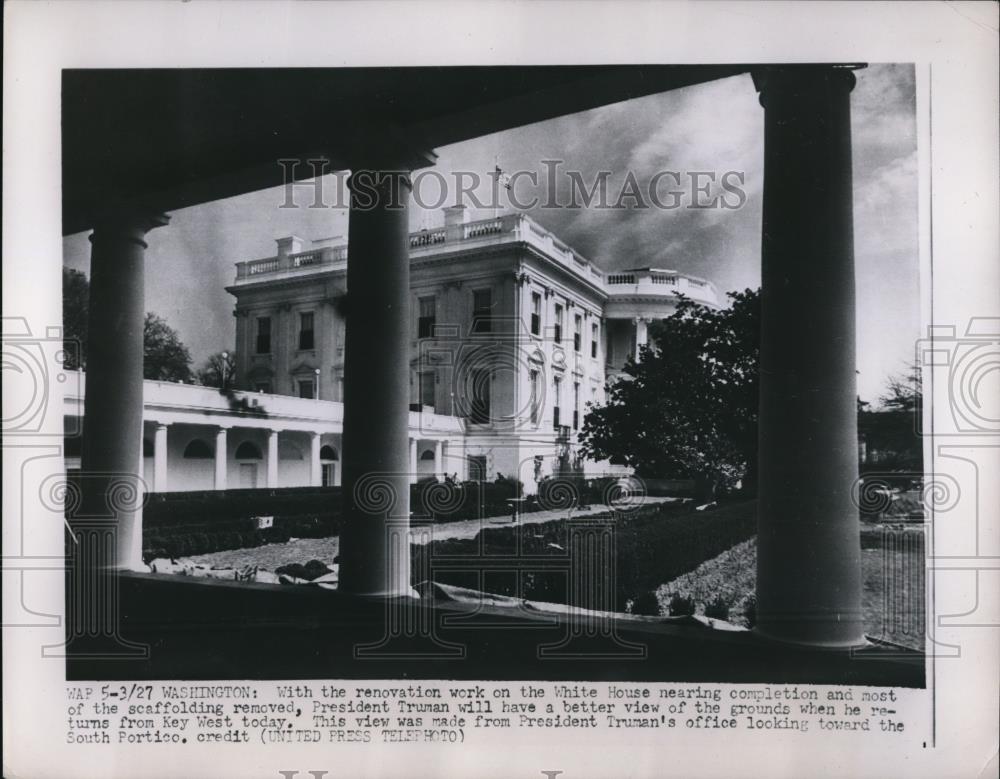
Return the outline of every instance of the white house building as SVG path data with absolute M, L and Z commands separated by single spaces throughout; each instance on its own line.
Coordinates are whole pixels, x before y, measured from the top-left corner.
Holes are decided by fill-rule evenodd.
M 577 454 L 577 436 L 587 404 L 604 402 L 606 386 L 645 342 L 649 322 L 672 314 L 679 294 L 716 306 L 719 295 L 711 282 L 674 271 L 649 268 L 604 272 L 523 213 L 469 222 L 464 206 L 445 208 L 444 226 L 410 234 L 410 481 L 453 474 L 461 478 L 520 478 L 531 493 L 540 478 L 555 472 L 607 473 L 611 466 L 585 461 Z M 236 367 L 231 390 L 152 381 L 143 383 L 144 477 L 151 492 L 341 484 L 346 306 L 365 306 L 347 291 L 347 244 L 341 239 L 306 242 L 292 235 L 278 240 L 276 256 L 236 263 L 236 279 L 226 290 L 235 297 Z M 66 417 L 83 417 L 83 380 L 79 392 L 67 395 Z M 72 439 L 67 446 L 69 468 L 79 467 Z

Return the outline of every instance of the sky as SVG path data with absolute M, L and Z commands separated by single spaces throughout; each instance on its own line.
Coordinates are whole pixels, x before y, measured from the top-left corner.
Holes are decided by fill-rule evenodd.
M 604 270 L 650 266 L 686 272 L 712 280 L 721 292 L 759 287 L 763 151 L 763 112 L 748 74 L 607 106 L 439 148 L 435 172 L 454 185 L 456 171 L 473 171 L 485 180 L 475 194 L 489 207 L 492 184 L 487 178 L 497 164 L 507 173 L 536 171 L 538 187 L 525 175 L 517 176 L 512 194 L 523 204 L 537 195 L 542 204 L 522 210 Z M 858 312 L 858 380 L 861 399 L 876 402 L 889 375 L 905 373 L 920 329 L 917 206 L 918 189 L 914 68 L 910 65 L 872 65 L 860 71 L 852 97 L 855 245 Z M 323 178 L 325 208 L 307 208 L 313 201 L 311 189 L 300 187 L 293 192 L 299 208 L 280 208 L 288 194 L 280 187 L 172 212 L 170 225 L 149 234 L 146 261 L 146 308 L 166 318 L 189 348 L 196 368 L 212 353 L 234 347 L 234 298 L 223 289 L 235 279 L 235 262 L 275 255 L 275 239 L 294 234 L 308 242 L 347 234 L 347 211 L 337 203 L 335 178 Z M 636 198 L 621 198 L 622 208 L 544 208 L 544 201 L 553 199 L 546 183 L 551 170 L 557 170 L 555 201 L 565 204 L 572 200 L 567 171 L 577 171 L 589 188 L 599 171 L 607 171 L 608 203 L 615 204 L 631 172 L 647 204 L 649 182 L 661 171 L 677 172 L 681 179 L 661 176 L 657 190 L 662 204 L 672 204 L 671 190 L 682 191 L 677 208 L 638 208 Z M 64 264 L 89 273 L 89 245 L 86 232 L 64 238 Z M 441 225 L 441 210 L 412 205 L 411 230 Z M 439 178 L 424 176 L 419 192 L 428 207 L 440 198 Z M 745 192 L 745 199 L 720 191 L 720 178 L 729 170 L 742 176 L 728 181 Z M 696 200 L 702 203 L 724 193 L 731 208 L 688 208 Z M 472 219 L 494 215 L 493 208 L 478 209 L 467 195 Z M 698 184 L 709 187 L 708 195 L 692 192 Z M 453 188 L 445 205 L 455 201 Z M 499 204 L 514 209 L 502 196 Z

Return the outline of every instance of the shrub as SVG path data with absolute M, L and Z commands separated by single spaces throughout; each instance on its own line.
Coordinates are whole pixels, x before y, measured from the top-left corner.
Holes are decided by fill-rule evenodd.
M 705 616 L 711 618 L 726 621 L 729 619 L 730 605 L 729 601 L 722 596 L 716 596 L 710 603 L 705 606 Z
M 679 593 L 674 593 L 671 597 L 669 603 L 669 612 L 671 616 L 692 616 L 695 612 L 695 604 L 692 598 L 683 595 Z
M 660 605 L 655 591 L 651 590 L 640 593 L 633 601 L 631 612 L 637 615 L 656 616 L 660 616 Z

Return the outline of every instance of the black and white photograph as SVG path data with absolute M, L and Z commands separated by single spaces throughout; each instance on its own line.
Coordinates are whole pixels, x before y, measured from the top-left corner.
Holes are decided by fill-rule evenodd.
M 805 771 L 805 743 L 826 744 L 839 755 L 815 775 L 892 775 L 848 755 L 906 748 L 926 757 L 952 736 L 954 669 L 977 676 L 985 708 L 996 702 L 999 569 L 991 468 L 997 452 L 1000 345 L 997 275 L 996 94 L 964 117 L 956 110 L 995 84 L 996 43 L 996 4 L 948 3 L 950 45 L 969 36 L 967 91 L 940 89 L 933 56 L 832 42 L 818 49 L 712 45 L 695 57 L 693 40 L 654 58 L 642 22 L 705 13 L 699 41 L 725 13 L 775 21 L 790 4 L 622 4 L 635 13 L 586 56 L 531 56 L 527 43 L 558 34 L 578 43 L 610 20 L 608 4 L 540 3 L 533 27 L 530 4 L 416 4 L 154 3 L 91 4 L 91 19 L 61 2 L 58 39 L 75 43 L 45 66 L 46 195 L 20 199 L 7 178 L 30 176 L 32 131 L 10 103 L 5 112 L 4 276 L 32 291 L 4 298 L 4 492 L 4 588 L 4 629 L 51 679 L 52 737 L 65 755 L 121 755 L 100 776 L 202 775 L 210 764 L 226 776 L 457 775 L 488 741 L 527 748 L 513 763 L 530 775 L 652 775 L 673 743 L 686 755 L 677 775 L 783 775 Z M 12 2 L 5 27 L 20 68 L 52 16 Z M 551 751 L 561 744 L 642 744 L 634 768 Z M 464 45 L 422 55 L 415 19 L 473 31 Z M 81 29 L 146 30 L 155 52 L 131 37 L 117 54 L 72 36 L 72 17 Z M 899 18 L 881 3 L 825 4 L 832 25 L 880 8 L 877 28 Z M 748 762 L 697 756 L 730 735 L 748 742 Z M 9 776 L 82 776 L 83 765 L 33 772 L 23 755 Z M 763 753 L 791 740 L 787 762 L 768 773 Z M 5 650 L 4 675 L 25 696 Z M 45 206 L 44 233 L 25 215 Z M 940 760 L 910 775 L 944 775 Z M 986 716 L 975 739 L 997 737 Z M 972 753 L 956 776 L 977 776 Z M 787 21 L 773 41 L 796 39 Z

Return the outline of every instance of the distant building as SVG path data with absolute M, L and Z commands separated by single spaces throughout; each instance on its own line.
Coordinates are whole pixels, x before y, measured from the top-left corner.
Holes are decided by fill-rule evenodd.
M 603 403 L 607 384 L 646 341 L 647 323 L 673 313 L 678 293 L 717 306 L 718 292 L 710 282 L 672 271 L 646 268 L 605 273 L 525 215 L 511 214 L 470 222 L 462 205 L 446 209 L 444 227 L 411 233 L 410 378 L 410 460 L 413 479 L 457 474 L 459 478 L 520 478 L 531 492 L 539 479 L 556 472 L 606 473 L 608 465 L 584 462 L 577 453 L 577 435 L 588 403 Z M 347 241 L 334 238 L 311 243 L 292 236 L 277 240 L 277 256 L 237 263 L 236 280 L 227 289 L 236 299 L 236 371 L 229 397 L 209 388 L 145 382 L 145 475 L 154 491 L 340 484 L 346 306 L 366 305 L 347 293 Z M 67 415 L 83 415 L 80 399 L 69 396 Z

